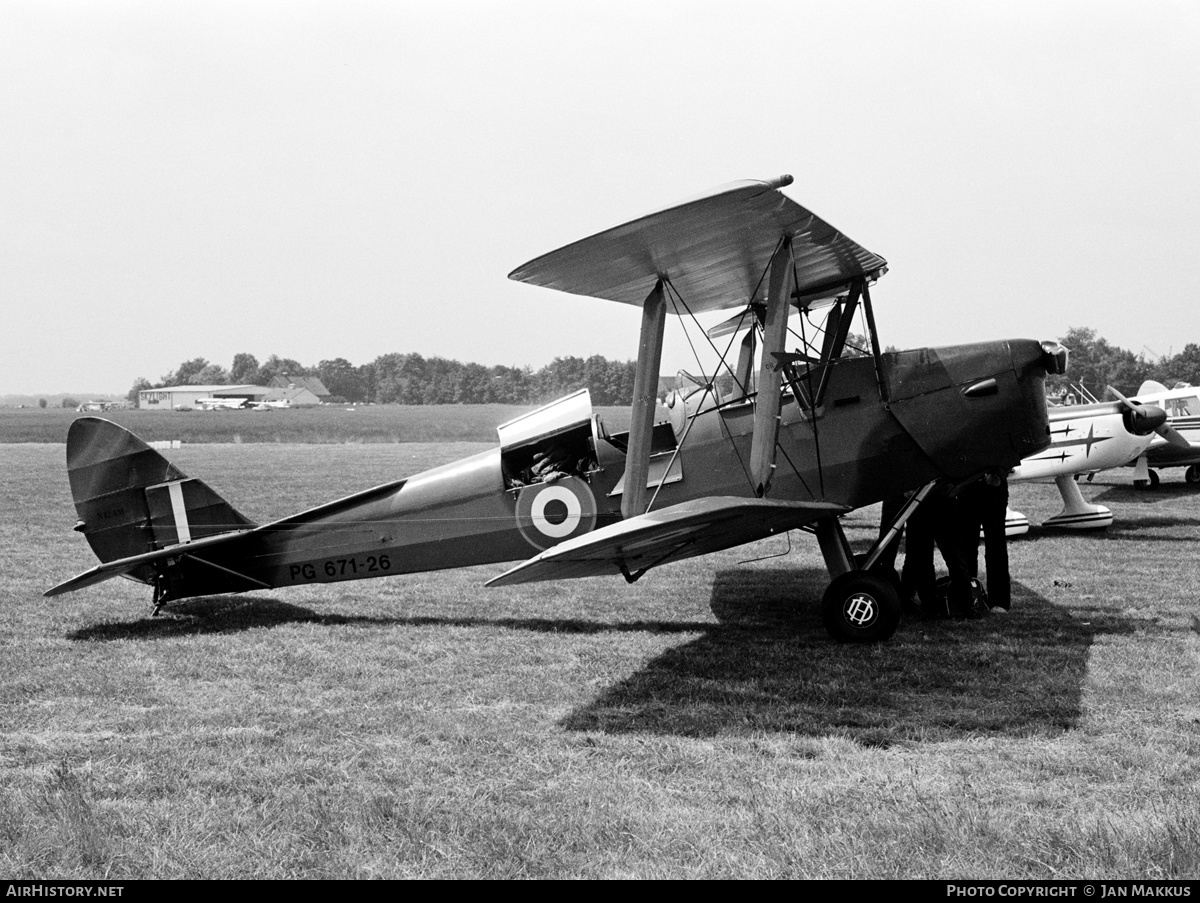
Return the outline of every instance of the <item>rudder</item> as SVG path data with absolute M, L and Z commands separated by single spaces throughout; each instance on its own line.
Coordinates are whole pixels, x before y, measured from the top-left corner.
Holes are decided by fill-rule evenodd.
M 252 528 L 253 524 L 203 482 L 190 478 L 127 429 L 102 418 L 84 417 L 72 421 L 67 440 L 67 467 L 72 494 L 79 520 L 75 530 L 81 531 L 101 562 L 108 562 L 223 533 Z M 141 579 L 150 575 L 130 574 Z

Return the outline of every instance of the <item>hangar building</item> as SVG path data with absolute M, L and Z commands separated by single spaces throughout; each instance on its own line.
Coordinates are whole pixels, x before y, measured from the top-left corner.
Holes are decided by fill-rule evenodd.
M 265 387 L 250 385 L 182 385 L 178 386 L 147 389 L 139 391 L 138 409 L 143 410 L 157 410 L 162 411 L 196 409 L 199 399 L 213 398 L 244 399 L 252 404 L 263 399 L 270 391 Z

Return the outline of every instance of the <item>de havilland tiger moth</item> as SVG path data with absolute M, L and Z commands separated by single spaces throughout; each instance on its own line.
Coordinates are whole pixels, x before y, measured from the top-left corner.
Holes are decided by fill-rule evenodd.
M 486 452 L 271 522 L 256 526 L 200 480 L 190 478 L 124 428 L 100 418 L 80 417 L 67 434 L 67 468 L 81 532 L 102 563 L 46 592 L 55 596 L 121 575 L 151 586 L 155 611 L 172 600 L 504 562 L 519 562 L 486 582 L 493 587 L 578 577 L 619 576 L 632 583 L 654 568 L 801 528 L 815 535 L 831 580 L 821 602 L 824 626 L 837 640 L 870 642 L 889 638 L 900 622 L 900 593 L 888 574 L 872 566 L 937 481 L 960 485 L 989 471 L 1006 472 L 1050 444 L 1044 376 L 1065 371 L 1067 352 L 1058 343 L 1021 339 L 882 353 L 875 329 L 870 288 L 886 273 L 886 262 L 784 194 L 790 175 L 773 180 L 734 182 L 560 248 L 516 268 L 509 278 L 537 286 L 639 307 L 641 325 L 629 430 L 610 433 L 582 390 L 498 427 L 499 446 Z M 712 346 L 726 341 L 717 372 L 667 412 L 656 398 L 667 314 L 693 324 L 698 313 L 737 311 L 703 338 Z M 910 498 L 866 554 L 854 555 L 839 518 L 854 509 L 906 494 Z

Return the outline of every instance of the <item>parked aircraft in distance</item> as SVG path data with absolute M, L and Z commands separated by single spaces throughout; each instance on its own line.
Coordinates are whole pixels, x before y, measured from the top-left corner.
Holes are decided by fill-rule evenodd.
M 1179 440 L 1163 408 L 1155 404 L 1121 397 L 1110 386 L 1110 391 L 1118 395 L 1118 401 L 1056 406 L 1048 408 L 1051 442 L 1050 446 L 1024 459 L 1009 477 L 1010 481 L 1053 479 L 1063 499 L 1063 510 L 1043 522 L 1041 526 L 1080 530 L 1105 528 L 1113 522 L 1112 510 L 1104 506 L 1086 503 L 1075 480 L 1081 474 L 1091 475 L 1099 471 L 1128 465 L 1139 459 L 1153 443 L 1178 444 Z M 1027 531 L 1030 523 L 1024 515 L 1010 509 L 1006 525 L 1010 536 Z
M 1141 488 L 1155 488 L 1159 483 L 1158 470 L 1175 467 L 1185 467 L 1184 478 L 1188 484 L 1200 484 L 1200 388 L 1181 382 L 1170 389 L 1155 381 L 1145 381 L 1130 402 L 1159 406 L 1165 411 L 1176 434 L 1175 438 L 1157 437 L 1136 461 L 1133 477 L 1135 485 Z
M 247 399 L 243 398 L 213 398 L 203 398 L 195 400 L 195 405 L 202 410 L 230 410 L 243 409 L 247 407 L 249 403 Z
M 611 574 L 635 582 L 653 568 L 800 528 L 815 534 L 831 580 L 821 602 L 824 626 L 839 641 L 878 641 L 893 634 L 901 615 L 898 586 L 872 567 L 937 481 L 959 484 L 990 470 L 1005 473 L 1050 444 L 1044 375 L 1064 372 L 1067 353 L 1059 344 L 1023 339 L 883 353 L 876 333 L 870 287 L 885 274 L 887 263 L 781 192 L 793 179 L 734 182 L 567 245 L 514 269 L 509 278 L 536 286 L 638 306 L 642 316 L 629 431 L 611 433 L 593 412 L 585 389 L 497 427 L 500 447 L 260 526 L 251 523 L 201 481 L 188 477 L 122 427 L 96 417 L 75 419 L 67 439 L 67 467 L 81 531 L 102 563 L 48 591 L 51 596 L 123 575 L 152 586 L 155 607 L 187 597 L 359 579 L 498 562 L 521 562 L 488 581 L 488 586 Z M 696 314 L 733 309 L 737 314 L 698 339 L 728 337 L 717 372 L 660 421 L 656 398 L 666 314 L 676 314 L 686 329 Z M 850 511 L 907 493 L 912 496 L 867 552 L 854 555 L 839 518 Z M 849 348 L 852 328 L 865 338 L 861 348 Z

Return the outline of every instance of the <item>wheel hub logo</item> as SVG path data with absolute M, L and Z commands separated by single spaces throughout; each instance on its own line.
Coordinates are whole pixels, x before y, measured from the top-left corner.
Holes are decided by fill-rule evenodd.
M 847 601 L 844 609 L 846 620 L 851 624 L 857 627 L 865 627 L 875 619 L 877 613 L 875 600 L 871 596 L 859 593 L 852 596 Z

